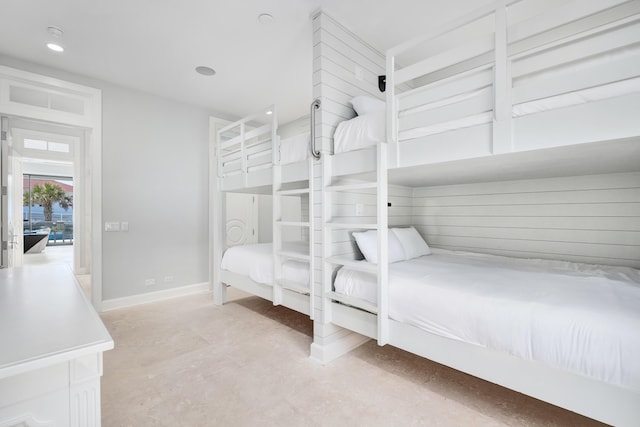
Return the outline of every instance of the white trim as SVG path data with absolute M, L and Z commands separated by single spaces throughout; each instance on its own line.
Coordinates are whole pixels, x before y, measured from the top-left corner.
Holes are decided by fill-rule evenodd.
M 50 77 L 0 65 L 0 78 L 4 81 L 1 86 L 9 83 L 3 80 L 17 81 L 21 84 L 30 84 L 34 86 L 42 86 L 47 90 L 73 94 L 73 96 L 85 99 L 88 107 L 83 116 L 56 112 L 40 108 L 13 104 L 0 98 L 0 112 L 10 115 L 82 127 L 86 129 L 84 142 L 90 154 L 91 186 L 87 189 L 91 202 L 90 272 L 92 275 L 92 304 L 99 313 L 102 309 L 102 178 L 102 90 Z
M 210 292 L 210 284 L 207 282 L 190 285 L 153 292 L 112 299 L 102 301 L 102 311 L 104 312 L 129 307 L 185 296 Z

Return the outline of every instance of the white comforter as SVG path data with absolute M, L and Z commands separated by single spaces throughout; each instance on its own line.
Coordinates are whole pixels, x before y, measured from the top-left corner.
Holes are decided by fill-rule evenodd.
M 389 266 L 389 314 L 392 319 L 412 324 L 435 334 L 499 350 L 530 360 L 536 360 L 575 373 L 640 391 L 640 272 L 634 269 L 597 266 L 565 262 L 538 260 L 525 260 L 487 255 L 435 250 L 433 255 L 393 264 Z M 336 291 L 377 303 L 375 277 L 370 274 L 340 269 L 335 284 Z
M 273 266 L 274 258 L 273 260 L 272 243 L 260 243 L 234 246 L 226 250 L 223 256 L 220 268 L 249 277 L 256 282 L 264 284 L 272 284 L 274 271 Z M 282 279 L 302 285 L 308 286 L 309 282 L 309 267 L 307 262 L 292 260 L 288 260 L 282 263 Z M 283 242 L 283 250 L 303 254 L 308 254 L 308 243 L 304 242 Z

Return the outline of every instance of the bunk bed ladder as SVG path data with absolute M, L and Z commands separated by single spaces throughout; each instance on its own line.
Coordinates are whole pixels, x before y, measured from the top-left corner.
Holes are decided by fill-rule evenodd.
M 314 240 L 312 224 L 313 212 L 313 160 L 309 158 L 309 173 L 308 186 L 304 188 L 284 189 L 282 178 L 282 166 L 276 156 L 279 151 L 279 139 L 274 154 L 273 177 L 273 250 L 274 264 L 273 305 L 283 305 L 283 293 L 285 289 L 309 296 L 309 318 L 314 319 L 314 297 L 313 293 L 314 273 Z M 305 255 L 283 250 L 283 230 L 288 227 L 293 227 L 308 230 L 309 253 Z M 283 221 L 282 197 L 303 196 L 308 195 L 308 217 L 300 221 Z M 289 259 L 307 262 L 309 266 L 309 288 L 282 279 L 282 263 Z
M 382 143 L 377 145 L 377 168 L 376 177 L 374 181 L 351 184 L 333 184 L 332 173 L 332 156 L 325 156 L 323 163 L 322 186 L 322 245 L 323 251 L 322 284 L 323 323 L 332 323 L 332 302 L 336 301 L 345 304 L 351 305 L 377 315 L 377 332 L 376 337 L 380 346 L 388 343 L 389 335 L 388 302 L 388 254 L 387 235 L 388 231 L 387 206 L 387 143 Z M 332 220 L 335 193 L 345 192 L 366 189 L 376 189 L 376 222 L 341 222 Z M 360 230 L 370 229 L 378 231 L 378 257 L 379 263 L 375 265 L 363 261 L 359 261 L 333 254 L 334 238 L 336 232 L 342 230 Z M 361 300 L 345 296 L 334 292 L 333 287 L 334 271 L 337 266 L 343 266 L 377 275 L 378 291 L 378 305 L 374 306 Z

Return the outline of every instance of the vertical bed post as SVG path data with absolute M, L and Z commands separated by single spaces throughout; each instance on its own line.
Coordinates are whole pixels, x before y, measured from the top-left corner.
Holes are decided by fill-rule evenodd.
M 394 167 L 398 167 L 400 164 L 397 125 L 397 106 L 395 98 L 395 57 L 391 52 L 387 52 L 386 61 L 386 141 L 392 151 L 392 158 L 389 166 Z
M 377 315 L 378 329 L 378 343 L 381 347 L 389 342 L 388 294 L 388 209 L 387 205 L 388 199 L 387 168 L 387 147 L 386 143 L 379 143 L 377 146 L 377 197 L 378 255 L 377 276 L 378 298 L 378 311 Z
M 331 322 L 332 317 L 331 308 L 331 301 L 328 295 L 332 290 L 333 274 L 333 265 L 325 260 L 332 256 L 332 245 L 333 243 L 332 228 L 326 225 L 331 221 L 332 215 L 331 209 L 333 204 L 332 196 L 332 192 L 325 190 L 331 183 L 332 170 L 331 163 L 331 156 L 323 156 L 322 163 L 322 191 L 321 195 L 322 213 L 322 256 L 323 260 L 322 275 L 322 286 L 320 294 L 322 299 L 322 316 L 321 320 L 324 324 Z
M 308 164 L 308 219 L 309 226 L 308 228 L 309 248 L 309 313 L 311 321 L 315 319 L 315 264 L 316 266 L 315 259 L 315 238 L 314 215 L 314 202 L 315 198 L 314 191 L 314 161 L 313 156 L 309 158 Z
M 511 90 L 512 86 L 511 69 L 507 53 L 507 47 L 508 43 L 507 32 L 506 0 L 496 1 L 495 18 L 495 55 L 494 78 L 494 108 L 493 131 L 493 145 L 492 150 L 493 154 L 499 154 L 513 151 L 512 136 L 512 103 Z
M 272 218 L 273 224 L 272 229 L 273 273 L 273 305 L 281 305 L 283 298 L 283 289 L 280 280 L 282 276 L 282 262 L 280 254 L 282 250 L 282 239 L 283 227 L 281 223 L 282 219 L 282 202 L 280 192 L 282 185 L 282 169 L 280 163 L 280 143 L 277 131 L 277 120 L 275 106 L 273 105 L 268 108 L 271 112 L 271 131 L 272 153 Z
M 249 187 L 248 178 L 248 167 L 246 147 L 246 126 L 244 121 L 240 123 L 240 142 L 241 164 L 241 171 L 243 178 L 243 187 Z
M 221 280 L 221 265 L 222 255 L 225 248 L 226 226 L 226 197 L 222 190 L 223 165 L 221 147 L 221 133 L 219 129 L 216 129 L 213 151 L 216 157 L 211 163 L 214 167 L 211 173 L 213 178 L 210 181 L 212 188 L 211 213 L 212 217 L 212 238 L 211 243 L 212 261 L 212 275 L 213 297 L 215 305 L 223 305 L 226 301 L 226 286 Z

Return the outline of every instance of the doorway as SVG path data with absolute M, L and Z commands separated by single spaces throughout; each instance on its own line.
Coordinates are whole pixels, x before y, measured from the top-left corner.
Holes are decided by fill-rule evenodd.
M 90 246 L 84 223 L 88 207 L 86 190 L 89 178 L 85 172 L 83 128 L 63 126 L 36 120 L 8 117 L 8 131 L 12 148 L 14 186 L 10 192 L 14 209 L 13 233 L 17 235 L 14 242 L 23 244 L 16 244 L 13 255 L 13 266 L 23 265 L 67 264 L 77 276 L 86 293 L 90 298 L 90 256 L 83 254 Z
M 3 156 L 9 158 L 0 169 L 5 194 L 22 192 L 22 170 L 29 162 L 52 168 L 71 167 L 72 173 L 56 174 L 49 169 L 45 175 L 70 176 L 74 178 L 73 233 L 73 269 L 76 274 L 90 275 L 91 301 L 98 312 L 102 308 L 102 255 L 101 176 L 102 162 L 101 157 L 102 111 L 100 90 L 0 65 L 0 84 L 4 89 L 0 94 L 0 113 L 3 125 Z M 13 194 L 0 205 L 2 232 L 2 247 L 7 248 L 2 255 L 3 266 L 21 256 L 22 250 L 23 222 L 22 213 L 23 199 L 16 200 Z M 43 159 L 28 153 L 23 143 L 19 152 L 16 140 L 22 138 L 44 141 L 55 149 Z M 72 147 L 66 155 L 66 159 L 61 159 L 60 140 Z

